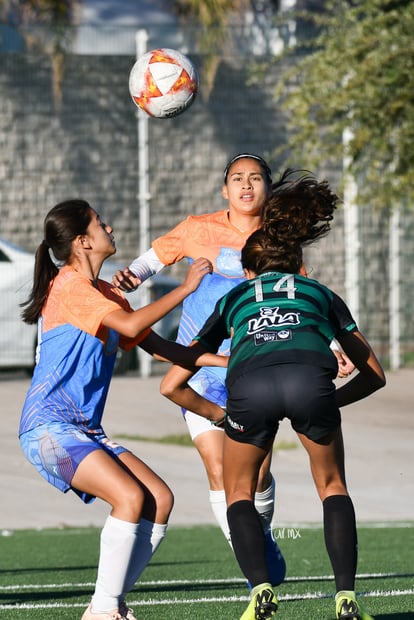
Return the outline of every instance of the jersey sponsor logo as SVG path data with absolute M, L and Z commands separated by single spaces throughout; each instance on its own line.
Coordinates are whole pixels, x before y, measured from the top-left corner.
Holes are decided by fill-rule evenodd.
M 267 332 L 257 333 L 254 335 L 255 345 L 260 345 L 269 342 L 284 341 L 292 339 L 292 330 L 279 330 L 281 331 Z
M 226 418 L 226 422 L 234 429 L 240 432 L 244 432 L 245 430 L 244 426 L 232 420 L 232 418 L 227 414 Z
M 259 313 L 259 317 L 250 319 L 248 323 L 248 334 L 253 335 L 269 328 L 270 327 L 278 327 L 292 325 L 298 325 L 300 322 L 299 318 L 301 313 L 297 312 L 288 312 L 284 314 L 279 312 L 280 308 L 278 307 L 273 308 L 269 307 L 261 307 Z

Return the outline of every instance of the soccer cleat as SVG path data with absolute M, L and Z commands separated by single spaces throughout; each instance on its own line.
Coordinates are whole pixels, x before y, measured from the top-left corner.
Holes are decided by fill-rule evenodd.
M 119 604 L 119 611 L 123 619 L 130 620 L 138 620 L 135 615 L 133 610 L 127 606 L 126 602 L 122 600 Z
M 336 609 L 336 618 L 339 620 L 375 620 L 372 616 L 363 611 L 356 599 L 354 591 L 340 591 L 335 595 Z
M 266 552 L 266 561 L 268 572 L 270 582 L 272 586 L 278 586 L 284 581 L 286 573 L 286 564 L 283 556 L 274 537 L 272 530 L 268 530 L 265 534 Z
M 239 620 L 267 620 L 272 618 L 275 616 L 278 606 L 278 601 L 274 593 L 270 584 L 261 584 L 252 590 L 252 598 L 247 608 Z
M 120 612 L 116 609 L 109 612 L 95 613 L 92 612 L 91 603 L 85 611 L 83 615 L 81 620 L 124 620 L 124 616 L 122 616 Z

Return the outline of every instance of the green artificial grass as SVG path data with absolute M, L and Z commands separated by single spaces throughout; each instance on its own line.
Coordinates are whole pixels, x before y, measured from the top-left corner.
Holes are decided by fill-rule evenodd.
M 215 527 L 173 527 L 127 600 L 140 620 L 238 620 L 248 603 L 248 591 L 235 559 L 219 529 Z M 67 529 L 3 531 L 0 540 L 0 618 L 7 620 L 73 620 L 80 619 L 93 591 L 97 565 L 100 529 L 92 528 Z M 395 524 L 395 527 L 359 527 L 359 559 L 356 589 L 366 610 L 380 620 L 414 620 L 414 614 L 414 524 Z M 275 529 L 279 544 L 286 558 L 288 569 L 286 582 L 277 588 L 280 605 L 276 617 L 281 620 L 334 620 L 334 586 L 329 563 L 324 546 L 322 530 L 311 526 Z

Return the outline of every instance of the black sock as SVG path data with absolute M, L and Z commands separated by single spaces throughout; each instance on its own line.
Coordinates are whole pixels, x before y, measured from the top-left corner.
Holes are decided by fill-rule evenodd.
M 331 563 L 335 578 L 336 590 L 349 590 L 353 591 L 355 587 L 355 578 L 357 563 L 357 537 L 355 515 L 353 504 L 349 496 L 343 495 L 334 495 L 326 498 L 323 503 L 325 544 Z
M 233 548 L 240 567 L 243 573 L 250 583 L 253 588 L 259 584 L 269 582 L 265 556 L 265 538 L 259 515 L 256 510 L 253 501 L 243 500 L 235 503 L 228 507 L 227 512 L 227 516 Z

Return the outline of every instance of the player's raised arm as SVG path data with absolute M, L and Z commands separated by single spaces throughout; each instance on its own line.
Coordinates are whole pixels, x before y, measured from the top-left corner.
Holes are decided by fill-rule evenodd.
M 191 264 L 183 283 L 159 299 L 146 306 L 131 313 L 121 310 L 117 310 L 107 315 L 102 324 L 110 328 L 127 337 L 134 338 L 140 333 L 155 323 L 171 310 L 182 302 L 185 297 L 196 290 L 202 278 L 212 272 L 213 267 L 210 261 L 204 258 L 199 258 Z

